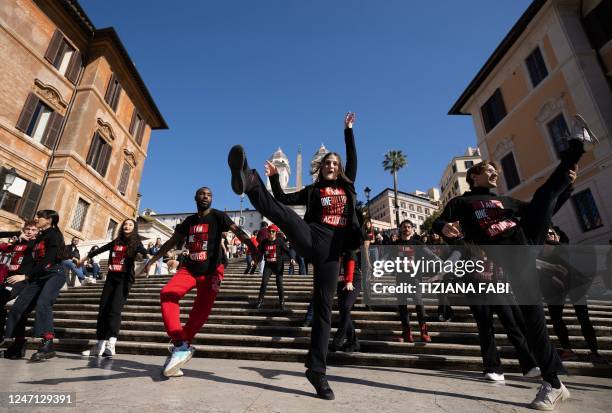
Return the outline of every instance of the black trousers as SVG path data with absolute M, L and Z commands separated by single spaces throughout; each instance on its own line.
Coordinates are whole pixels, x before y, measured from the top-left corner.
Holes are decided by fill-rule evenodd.
M 422 303 L 422 293 L 418 283 L 421 281 L 421 277 L 412 277 L 408 279 L 409 284 L 416 286 L 415 293 L 410 295 L 415 304 L 417 319 L 420 326 L 425 322 L 425 314 L 424 307 Z M 398 307 L 398 313 L 403 330 L 410 327 L 410 321 L 408 305 L 408 301 L 409 297 L 406 295 L 401 295 L 397 297 L 399 302 Z M 404 281 L 403 279 L 398 279 L 398 283 Z
M 576 315 L 581 327 L 581 331 L 591 352 L 598 352 L 598 347 L 596 335 L 593 325 L 589 317 L 587 305 L 573 305 Z M 548 306 L 550 316 L 554 330 L 560 342 L 561 346 L 565 349 L 571 349 L 567 327 L 565 323 L 562 319 L 564 306 L 562 305 L 549 305 Z
M 525 337 L 536 361 L 541 370 L 543 379 L 550 383 L 558 382 L 557 372 L 564 371 L 561 361 L 549 337 L 546 324 L 546 320 L 539 285 L 538 277 L 532 277 L 536 273 L 535 266 L 536 255 L 522 260 L 506 259 L 502 256 L 493 259 L 501 264 L 511 283 L 512 288 L 519 300 L 528 298 L 530 305 L 519 305 L 525 324 Z M 544 184 L 538 188 L 521 218 L 521 225 L 530 245 L 542 245 L 552 222 L 552 217 L 560 196 L 571 184 L 569 172 L 579 160 L 583 152 L 581 145 L 562 154 L 562 160 Z M 522 278 L 521 274 L 529 275 Z
M 129 279 L 128 274 L 113 272 L 108 272 L 100 299 L 99 311 L 97 323 L 96 336 L 98 340 L 107 340 L 111 337 L 118 337 L 121 324 L 121 315 L 123 307 L 128 297 L 132 284 Z
M 361 281 L 360 277 L 354 277 L 353 284 L 354 288 L 351 292 L 345 289 L 345 282 L 338 282 L 337 286 L 338 308 L 340 317 L 339 318 L 337 330 L 332 342 L 340 346 L 346 338 L 350 342 L 354 342 L 356 339 L 355 328 L 351 316 L 351 312 L 352 308 L 359 296 L 361 291 Z
M 0 285 L 0 337 L 4 337 L 4 330 L 6 322 L 7 315 L 6 304 L 10 301 L 18 297 L 21 292 L 25 287 L 27 283 L 23 281 L 12 285 L 6 284 L 11 290 L 6 289 L 4 285 Z M 25 330 L 25 324 L 21 327 Z
M 259 294 L 259 299 L 263 299 L 265 295 L 270 277 L 274 273 L 276 277 L 276 284 L 278 293 L 279 301 L 284 302 L 283 272 L 283 266 L 281 262 L 265 262 Z
M 510 305 L 472 305 L 470 308 L 477 323 L 480 347 L 483 360 L 483 373 L 503 373 L 500 357 L 496 347 L 493 314 L 496 313 L 500 321 L 506 332 L 508 339 L 515 348 L 522 372 L 526 373 L 537 365 L 531 353 L 526 339 L 523 333 L 522 316 L 520 309 L 516 306 Z
M 311 341 L 305 366 L 313 371 L 322 373 L 326 373 L 326 360 L 330 335 L 333 297 L 335 293 L 339 271 L 339 261 L 344 243 L 344 230 L 334 230 L 318 223 L 307 223 L 291 209 L 274 198 L 267 190 L 257 172 L 253 171 L 256 179 L 249 187 L 246 192 L 252 205 L 267 218 L 276 224 L 286 236 L 297 253 L 312 263 L 314 267 L 313 310 Z
M 8 315 L 6 325 L 6 337 L 17 337 L 21 336 L 20 328 L 25 328 L 25 321 L 34 307 L 37 315 L 36 316 L 34 327 L 34 337 L 41 337 L 45 334 L 54 332 L 53 323 L 53 306 L 58 295 L 62 287 L 66 282 L 66 274 L 62 267 L 57 267 L 51 272 L 28 282 L 16 300 Z

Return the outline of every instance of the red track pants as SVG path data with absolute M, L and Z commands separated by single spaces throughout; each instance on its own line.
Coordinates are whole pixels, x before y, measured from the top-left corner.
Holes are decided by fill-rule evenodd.
M 211 311 L 224 274 L 224 265 L 219 265 L 214 274 L 197 276 L 193 276 L 187 268 L 180 268 L 161 291 L 160 296 L 162 316 L 167 333 L 173 342 L 182 341 L 190 342 L 207 320 Z M 193 287 L 197 287 L 197 294 L 186 325 L 182 326 L 180 320 L 180 307 L 179 302 Z

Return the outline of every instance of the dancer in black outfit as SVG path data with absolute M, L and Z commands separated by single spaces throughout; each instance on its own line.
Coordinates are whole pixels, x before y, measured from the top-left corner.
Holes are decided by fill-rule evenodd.
M 353 113 L 348 113 L 345 118 L 346 168 L 342 167 L 340 155 L 336 153 L 328 153 L 322 158 L 320 167 L 316 172 L 317 181 L 296 193 L 283 194 L 276 169 L 269 161 L 266 166 L 266 173 L 270 178 L 274 196 L 270 195 L 256 171 L 249 169 L 243 146 L 234 146 L 229 153 L 228 161 L 232 174 L 232 188 L 236 194 L 246 193 L 252 205 L 267 218 L 278 225 L 285 234 L 298 254 L 314 264 L 314 283 L 313 300 L 314 314 L 312 324 L 311 341 L 306 363 L 306 376 L 316 390 L 319 398 L 333 399 L 334 395 L 327 381 L 326 374 L 326 359 L 331 326 L 332 301 L 336 289 L 339 270 L 339 261 L 342 251 L 359 248 L 362 237 L 356 213 L 356 194 L 354 185 L 357 169 L 357 159 L 352 127 L 355 117 Z M 306 205 L 306 212 L 303 220 L 290 208 L 285 205 Z
M 92 349 L 83 351 L 82 355 L 96 357 L 100 356 L 111 357 L 115 355 L 115 347 L 121 324 L 121 313 L 135 279 L 135 255 L 140 254 L 148 259 L 147 251 L 141 242 L 138 233 L 138 227 L 136 221 L 132 219 L 127 219 L 122 223 L 118 237 L 112 241 L 90 253 L 78 263 L 80 267 L 88 260 L 106 251 L 110 251 L 108 263 L 108 273 L 100 299 L 96 333 L 97 343 Z
M 42 341 L 38 351 L 31 356 L 31 361 L 42 361 L 56 356 L 53 347 L 54 330 L 53 325 L 53 305 L 62 287 L 66 281 L 66 274 L 61 264 L 65 245 L 63 236 L 58 228 L 59 216 L 55 210 L 41 210 L 36 213 L 36 225 L 40 232 L 36 239 L 32 252 L 33 264 L 26 272 L 27 283 L 19 296 L 16 300 L 7 318 L 6 331 L 6 337 L 24 336 L 25 323 L 31 310 L 35 305 L 36 315 L 34 330 L 34 336 L 41 337 Z
M 264 258 L 265 263 L 258 299 L 254 307 L 258 310 L 262 306 L 268 283 L 271 275 L 275 274 L 276 278 L 276 282 L 279 300 L 279 305 L 281 310 L 285 310 L 284 301 L 283 274 L 283 261 L 282 257 L 283 253 L 289 254 L 289 250 L 285 242 L 277 235 L 280 229 L 275 225 L 271 225 L 267 227 L 268 233 L 268 239 L 263 240 L 257 247 Z
M 15 243 L 0 244 L 0 252 L 10 255 L 10 260 L 7 265 L 8 272 L 4 281 L 0 286 L 0 343 L 4 342 L 4 330 L 7 314 L 5 306 L 8 302 L 16 298 L 26 286 L 26 277 L 24 274 L 28 273 L 33 262 L 31 254 L 38 233 L 38 229 L 34 220 L 29 220 L 24 223 L 21 233 L 17 233 L 18 239 Z M 12 346 L 5 352 L 4 356 L 11 359 L 22 358 L 25 352 L 25 346 L 21 345 L 26 342 L 23 334 L 17 335 L 16 336 Z M 24 324 L 21 328 L 26 329 Z
M 360 345 L 357 338 L 354 324 L 351 317 L 351 310 L 361 292 L 361 277 L 359 257 L 360 251 L 347 251 L 342 255 L 341 270 L 338 281 L 337 287 L 338 307 L 340 316 L 336 333 L 333 338 L 330 348 L 333 352 L 338 351 L 351 352 L 360 350 Z
M 408 257 L 414 260 L 414 249 L 409 247 L 405 248 L 401 246 L 423 246 L 424 250 L 424 245 L 416 236 L 414 229 L 415 227 L 413 222 L 409 220 L 405 220 L 400 223 L 399 227 L 400 237 L 392 243 L 398 245 L 398 255 Z M 421 289 L 416 287 L 414 297 L 415 307 L 420 333 L 421 341 L 427 343 L 431 342 L 431 338 L 428 332 L 425 313 L 422 298 Z M 402 328 L 402 334 L 400 338 L 400 342 L 406 342 L 410 343 L 414 342 L 410 327 L 409 312 L 406 299 L 407 297 L 402 297 L 401 302 L 398 306 L 398 312 Z M 418 284 L 421 280 L 421 274 L 417 274 L 416 276 L 409 279 L 409 282 L 418 287 Z
M 585 144 L 594 145 L 597 141 L 581 116 L 575 115 L 572 125 L 572 135 L 566 139 L 566 149 L 560 153 L 561 161 L 546 182 L 537 190 L 529 203 L 492 193 L 489 189 L 497 187 L 497 168 L 494 164 L 484 161 L 469 169 L 466 177 L 471 190 L 448 202 L 439 219 L 434 222 L 433 230 L 450 239 L 464 238 L 466 242 L 482 245 L 542 245 L 551 224 L 552 216 L 569 197 L 576 174 L 577 164 L 583 153 Z M 527 341 L 541 370 L 544 382 L 530 406 L 540 410 L 552 410 L 560 402 L 570 397 L 569 392 L 556 375 L 562 368 L 561 362 L 549 338 L 537 277 L 519 277 L 523 274 L 533 274 L 535 270 L 535 257 L 518 260 L 492 250 L 489 258 L 501 265 L 510 282 L 516 297 L 536 304 L 520 306 L 525 321 Z

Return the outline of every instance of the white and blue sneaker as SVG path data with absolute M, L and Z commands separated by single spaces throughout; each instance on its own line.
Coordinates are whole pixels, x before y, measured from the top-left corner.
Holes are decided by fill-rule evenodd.
M 183 342 L 181 346 L 172 346 L 170 350 L 172 354 L 164 365 L 163 374 L 166 377 L 179 377 L 183 375 L 181 369 L 192 357 L 195 351 L 195 348 L 191 346 L 186 342 Z

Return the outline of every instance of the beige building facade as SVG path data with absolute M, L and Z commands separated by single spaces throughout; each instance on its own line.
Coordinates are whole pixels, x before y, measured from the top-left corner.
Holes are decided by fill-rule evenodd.
M 3 200 L 0 210 L 0 228 L 9 230 L 20 227 L 24 219 L 31 218 L 37 209 L 54 209 L 60 213 L 60 227 L 67 238 L 75 236 L 85 239 L 106 239 L 125 218 L 137 216 L 140 183 L 152 130 L 167 129 L 167 125 L 115 31 L 111 28 L 96 29 L 76 0 L 7 0 L 0 3 L 0 145 L 0 184 L 6 183 L 6 175 L 17 175 L 11 185 L 4 185 Z
M 441 192 L 440 201 L 443 207 L 451 198 L 462 194 L 470 188 L 466 180 L 466 173 L 468 169 L 482 160 L 478 148 L 468 147 L 464 155 L 455 157 L 451 161 L 447 166 L 440 181 L 440 190 Z
M 407 219 L 411 220 L 415 224 L 418 232 L 420 227 L 428 217 L 437 211 L 439 203 L 422 192 L 418 195 L 400 191 L 398 191 L 398 201 L 400 216 L 400 221 Z M 393 189 L 387 188 L 370 200 L 368 206 L 370 216 L 374 227 L 379 230 L 384 230 L 397 228 L 395 209 L 394 205 L 395 201 L 395 197 Z
M 612 117 L 612 0 L 535 0 L 503 40 L 451 109 L 448 114 L 472 116 L 479 148 L 484 159 L 496 161 L 502 170 L 498 192 L 528 201 L 538 186 L 542 184 L 559 162 L 559 152 L 563 138 L 571 127 L 572 116 L 576 113 L 581 114 L 602 142 L 585 155 L 579 165 L 579 174 L 572 197 L 553 219 L 568 235 L 572 243 L 604 244 L 612 237 L 612 147 L 611 143 Z

